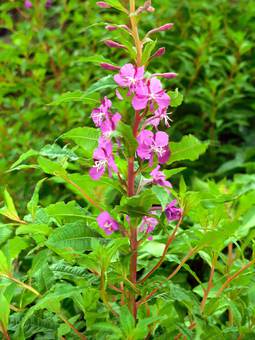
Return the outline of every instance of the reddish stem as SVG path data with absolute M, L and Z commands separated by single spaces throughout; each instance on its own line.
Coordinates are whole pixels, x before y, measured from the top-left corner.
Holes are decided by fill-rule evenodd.
M 159 268 L 163 262 L 169 248 L 172 242 L 175 238 L 176 233 L 178 229 L 182 222 L 182 218 L 184 217 L 181 217 L 181 218 L 178 222 L 173 232 L 169 237 L 166 244 L 162 255 L 158 263 L 152 268 L 150 272 L 146 274 L 144 278 L 137 283 L 143 283 Z

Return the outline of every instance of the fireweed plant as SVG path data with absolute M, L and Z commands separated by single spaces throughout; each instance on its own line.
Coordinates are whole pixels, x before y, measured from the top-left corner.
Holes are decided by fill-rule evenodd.
M 8 191 L 4 191 L 5 206 L 0 209 L 0 214 L 13 223 L 0 223 L 0 331 L 4 339 L 154 339 L 243 339 L 252 339 L 254 334 L 254 310 L 252 306 L 255 296 L 252 267 L 255 263 L 253 237 L 255 195 L 251 189 L 255 184 L 254 175 L 237 175 L 233 183 L 223 179 L 220 183 L 195 179 L 189 192 L 182 176 L 178 187 L 170 177 L 184 171 L 184 167 L 168 169 L 173 163 L 186 160 L 195 161 L 209 146 L 191 135 L 184 136 L 179 143 L 170 141 L 168 132 L 173 120 L 170 113 L 183 101 L 178 89 L 168 91 L 178 74 L 171 72 L 151 72 L 153 61 L 165 54 L 165 47 L 157 48 L 153 36 L 172 29 L 173 23 L 167 23 L 148 31 L 143 37 L 138 27 L 140 19 L 155 12 L 151 0 L 139 5 L 134 0 L 124 1 L 111 0 L 96 2 L 98 8 L 105 12 L 119 11 L 122 24 L 107 23 L 105 28 L 109 36 L 103 43 L 118 54 L 123 63 L 118 65 L 102 57 L 93 59 L 103 70 L 111 73 L 79 95 L 81 101 L 94 105 L 90 115 L 94 127 L 78 127 L 62 135 L 61 139 L 70 140 L 76 144 L 73 149 L 55 144 L 46 146 L 39 152 L 31 150 L 21 156 L 12 167 L 13 171 L 21 165 L 25 168 L 24 160 L 38 155 L 37 163 L 31 166 L 53 177 L 39 181 L 27 206 L 28 215 L 21 218 Z M 60 202 L 39 207 L 39 192 L 49 181 L 72 190 L 76 201 Z M 62 94 L 51 106 L 77 99 L 77 93 Z M 23 4 L 27 10 L 32 10 L 34 3 L 26 0 Z M 114 91 L 98 99 L 98 92 L 110 90 Z M 54 2 L 46 1 L 46 6 L 54 6 Z M 245 255 L 246 248 L 252 253 L 250 257 Z M 81 197 L 87 203 L 82 208 Z
M 120 67 L 105 63 L 100 65 L 107 70 L 118 71 L 114 76 L 114 80 L 117 85 L 116 96 L 121 101 L 126 97 L 132 108 L 130 120 L 130 125 L 126 125 L 125 118 L 119 113 L 112 113 L 112 102 L 105 96 L 100 106 L 92 111 L 91 117 L 96 127 L 100 128 L 100 135 L 98 145 L 93 154 L 94 164 L 89 173 L 93 180 L 99 180 L 108 170 L 108 175 L 119 181 L 124 190 L 125 194 L 122 198 L 128 204 L 137 197 L 144 195 L 145 201 L 143 211 L 147 211 L 145 215 L 135 207 L 131 214 L 127 211 L 120 211 L 117 217 L 111 216 L 110 211 L 102 211 L 97 218 L 98 225 L 108 235 L 119 233 L 128 238 L 130 246 L 130 255 L 129 278 L 130 284 L 134 287 L 148 279 L 161 264 L 183 218 L 183 211 L 178 206 L 177 200 L 171 199 L 171 190 L 172 186 L 161 169 L 161 166 L 169 160 L 171 153 L 169 146 L 169 137 L 167 133 L 160 130 L 163 126 L 169 127 L 171 121 L 169 109 L 171 101 L 170 97 L 164 89 L 160 78 L 171 79 L 176 77 L 176 73 L 146 74 L 150 59 L 144 62 L 143 57 L 143 46 L 151 34 L 172 29 L 173 24 L 169 23 L 149 31 L 143 41 L 140 38 L 138 30 L 138 16 L 145 12 L 150 12 L 154 11 L 150 1 L 146 1 L 143 6 L 136 8 L 135 0 L 129 0 L 129 12 L 126 8 L 122 9 L 130 17 L 130 26 L 120 25 L 133 39 L 134 45 L 133 54 L 133 63 L 128 63 Z M 140 246 L 147 240 L 152 240 L 154 231 L 160 223 L 160 218 L 164 219 L 164 214 L 168 224 L 173 221 L 178 221 L 174 231 L 167 241 L 164 252 L 160 260 L 146 275 L 139 279 L 137 275 L 137 258 Z M 138 297 L 136 292 L 128 289 L 123 285 L 124 302 L 128 307 L 136 322 L 138 308 L 153 296 L 153 290 L 148 296 Z M 164 194 L 169 197 L 169 202 L 155 205 L 151 196 L 153 186 L 160 187 Z M 130 134 L 130 141 L 127 137 L 127 144 L 133 144 L 132 148 L 125 146 L 121 137 L 114 135 L 120 123 Z M 116 156 L 127 162 L 127 169 L 125 173 L 121 173 L 115 161 Z M 125 45 L 113 40 L 106 40 L 105 44 L 111 48 L 126 49 Z M 111 7 L 110 3 L 104 2 L 97 2 L 98 6 L 106 9 Z M 161 48 L 152 57 L 159 57 L 166 51 Z M 118 25 L 105 27 L 110 31 L 118 29 Z M 151 169 L 148 177 L 143 175 L 148 173 L 148 169 Z M 137 177 L 140 184 L 135 183 Z

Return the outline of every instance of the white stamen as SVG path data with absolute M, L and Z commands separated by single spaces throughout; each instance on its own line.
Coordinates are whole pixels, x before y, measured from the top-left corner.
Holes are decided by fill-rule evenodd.
M 161 157 L 163 156 L 163 154 L 167 151 L 163 148 L 165 147 L 152 145 L 151 148 L 151 150 Z
M 104 170 L 107 164 L 107 160 L 98 160 L 100 161 L 95 161 L 95 163 L 93 167 L 97 169 L 97 173 L 98 172 L 103 168 Z

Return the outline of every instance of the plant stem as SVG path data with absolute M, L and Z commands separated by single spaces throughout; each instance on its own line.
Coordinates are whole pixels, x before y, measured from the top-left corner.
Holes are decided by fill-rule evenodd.
M 78 190 L 87 201 L 93 206 L 97 208 L 101 211 L 103 211 L 103 210 L 100 205 L 87 195 L 85 191 L 79 186 L 74 182 L 67 176 L 64 179 L 64 180 Z
M 182 216 L 181 218 L 178 222 L 173 232 L 169 237 L 166 244 L 162 255 L 158 263 L 152 268 L 150 272 L 147 273 L 143 279 L 138 282 L 142 284 L 143 283 L 159 268 L 163 262 L 169 248 L 169 247 L 174 239 L 177 231 L 182 222 Z
M 137 66 L 141 66 L 142 62 L 142 45 L 139 36 L 139 34 L 136 20 L 135 13 L 136 9 L 135 0 L 129 0 L 130 8 L 130 20 L 131 24 L 132 34 L 135 44 L 137 52 L 137 61 L 136 59 Z
M 210 270 L 210 275 L 207 288 L 204 292 L 204 295 L 201 303 L 200 308 L 201 313 L 203 313 L 206 303 L 210 290 L 213 288 L 213 279 L 215 271 L 215 265 L 217 260 L 217 256 L 214 255 L 213 257 L 211 271 Z
M 231 282 L 232 281 L 236 278 L 244 271 L 250 267 L 254 264 L 255 264 L 255 257 L 253 260 L 248 263 L 235 273 L 231 276 L 229 276 L 225 282 L 218 291 L 216 295 L 217 297 L 220 296 L 223 291 Z
M 194 247 L 196 248 L 192 248 L 187 255 L 183 258 L 181 262 L 176 268 L 165 280 L 165 282 L 169 280 L 175 276 L 183 266 L 190 257 L 193 256 L 198 249 L 198 247 Z M 159 289 L 160 289 L 163 284 L 163 281 L 160 285 L 153 290 L 152 290 L 150 294 L 149 294 L 137 303 L 138 307 L 139 306 L 143 304 L 149 300 L 152 296 L 156 294 Z
M 75 328 L 73 324 L 68 321 L 62 314 L 58 314 L 59 318 L 67 325 L 71 328 L 78 337 L 83 340 L 87 340 L 87 337 L 81 333 Z
M 139 35 L 135 14 L 136 8 L 135 0 L 129 0 L 129 7 L 130 9 L 129 14 L 131 26 L 131 33 L 134 40 L 135 45 L 137 53 L 136 62 L 137 66 L 141 66 L 142 62 L 142 44 L 140 40 Z M 130 246 L 131 250 L 130 267 L 130 280 L 133 285 L 136 286 L 137 280 L 137 256 L 138 250 L 137 229 L 137 225 L 132 225 L 130 232 Z M 129 198 L 135 195 L 135 173 L 134 164 L 135 158 L 133 154 L 128 160 L 128 166 L 127 189 L 127 194 Z M 135 292 L 129 292 L 129 307 L 132 314 L 136 321 L 137 315 L 137 309 L 136 296 Z M 135 117 L 133 125 L 133 134 L 136 139 L 137 136 L 141 119 L 139 112 L 135 112 Z
M 0 276 L 4 277 L 16 283 L 26 289 L 30 291 L 36 295 L 36 296 L 40 297 L 42 296 L 39 292 L 29 285 L 24 283 L 21 281 L 15 278 L 11 275 L 10 274 L 0 273 Z

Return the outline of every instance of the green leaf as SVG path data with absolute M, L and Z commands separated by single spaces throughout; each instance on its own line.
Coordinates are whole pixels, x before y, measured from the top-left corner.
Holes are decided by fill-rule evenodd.
M 171 107 L 177 107 L 181 105 L 183 101 L 183 96 L 179 91 L 177 87 L 175 90 L 176 91 L 169 91 L 168 93 L 171 99 L 171 104 L 170 102 Z
M 6 225 L 2 224 L 0 224 L 0 245 L 1 245 L 7 241 L 12 234 L 12 230 Z
M 185 167 L 181 167 L 177 168 L 168 170 L 164 170 L 164 173 L 167 179 L 185 170 L 186 169 L 188 168 Z
M 109 0 L 105 1 L 105 2 L 114 8 L 125 13 L 128 13 L 127 9 L 121 4 L 119 0 Z
M 38 159 L 38 163 L 40 167 L 45 173 L 61 177 L 65 177 L 67 176 L 67 172 L 66 171 L 59 163 L 51 161 L 44 157 L 40 156 Z
M 14 162 L 10 168 L 10 170 L 15 170 L 16 167 L 20 165 L 23 161 L 31 157 L 36 156 L 38 155 L 38 151 L 36 151 L 32 149 L 22 154 L 15 163 Z
M 155 47 L 157 42 L 156 40 L 154 41 L 155 40 L 150 40 L 150 41 L 146 43 L 143 53 L 142 62 L 142 64 L 146 64 L 151 56 L 152 52 L 153 51 Z
M 116 210 L 125 213 L 130 216 L 142 216 L 146 215 L 154 202 L 157 202 L 157 198 L 155 194 L 152 190 L 147 190 L 142 193 L 138 195 L 131 197 L 124 197 L 122 198 L 120 206 L 116 208 Z
M 100 102 L 86 93 L 88 92 L 83 92 L 79 90 L 76 90 L 78 91 L 64 93 L 58 96 L 57 99 L 47 105 L 56 106 L 58 106 L 63 104 L 75 102 L 81 102 L 87 104 L 96 104 Z
M 74 201 L 71 201 L 67 203 L 63 202 L 59 202 L 55 204 L 50 205 L 44 209 L 48 215 L 56 220 L 58 224 L 68 223 L 71 222 L 79 220 L 91 220 L 92 222 L 96 219 L 92 216 L 88 216 L 88 213 Z
M 169 192 L 164 187 L 160 186 L 154 186 L 153 185 L 152 190 L 155 194 L 159 201 L 162 207 L 162 210 L 165 210 L 166 206 L 169 202 Z
M 124 140 L 124 144 L 128 152 L 128 156 L 132 156 L 135 152 L 137 148 L 138 144 L 138 143 L 133 134 L 132 128 L 128 125 L 125 124 L 121 122 L 119 122 L 118 125 L 117 130 L 122 136 Z
M 91 227 L 91 221 L 90 219 L 85 222 L 78 222 L 67 224 L 65 226 L 57 228 L 50 236 L 46 244 L 49 248 L 55 251 L 62 250 L 68 253 L 75 252 L 83 252 L 92 249 L 92 242 L 93 238 L 101 236 L 95 231 Z
M 10 265 L 7 259 L 7 258 L 4 253 L 0 250 L 0 272 L 4 273 L 6 274 L 10 272 Z
M 0 209 L 0 215 L 3 215 L 12 220 L 17 221 L 18 221 L 19 223 L 20 219 L 16 210 L 13 200 L 11 196 L 7 190 L 6 188 L 4 191 L 4 197 L 5 205 L 4 207 Z
M 62 148 L 58 145 L 56 144 L 52 144 L 54 145 L 47 145 L 43 147 L 40 151 L 40 155 L 46 157 L 53 159 L 61 158 L 65 158 L 71 161 L 75 161 L 79 159 L 79 158 L 73 151 L 66 148 L 67 147 Z
M 7 330 L 9 322 L 10 308 L 9 304 L 6 298 L 3 293 L 4 292 L 0 292 L 0 307 L 1 305 L 0 312 L 0 323 L 4 329 L 5 330 Z
M 91 63 L 96 64 L 107 63 L 111 63 L 109 64 L 115 65 L 111 60 L 107 59 L 100 55 L 93 55 L 95 56 L 86 57 L 82 57 L 76 60 L 75 63 Z
M 102 78 L 98 81 L 89 87 L 86 92 L 87 94 L 91 94 L 97 92 L 99 92 L 103 90 L 111 88 L 110 89 L 112 90 L 118 87 L 117 86 L 117 85 L 113 79 L 113 77 L 112 75 L 108 75 L 108 76 Z
M 46 179 L 46 178 L 42 179 L 41 179 L 36 185 L 34 192 L 30 201 L 28 202 L 27 207 L 28 210 L 31 214 L 33 220 L 34 220 L 38 204 L 39 200 L 39 192 L 41 187 L 43 183 Z
M 199 158 L 199 156 L 205 152 L 208 146 L 208 142 L 202 142 L 192 135 L 187 135 L 182 138 L 180 142 L 170 142 L 170 148 L 172 153 L 169 161 L 168 164 L 171 164 L 177 161 L 188 160 L 194 161 L 195 160 Z
M 16 235 L 29 234 L 33 235 L 40 234 L 45 235 L 49 235 L 52 229 L 46 224 L 30 224 L 26 225 L 23 225 L 16 229 Z
M 61 136 L 63 138 L 69 139 L 73 141 L 78 145 L 85 151 L 85 155 L 88 157 L 92 157 L 93 151 L 97 148 L 98 144 L 98 140 L 100 135 L 100 131 L 97 129 L 89 127 L 79 127 L 71 130 Z

